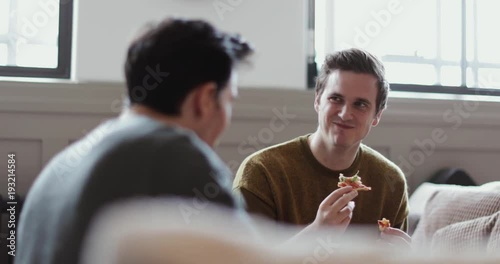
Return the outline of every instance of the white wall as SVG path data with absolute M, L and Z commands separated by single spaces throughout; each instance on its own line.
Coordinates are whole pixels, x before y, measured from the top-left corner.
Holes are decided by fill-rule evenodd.
M 240 77 L 242 86 L 257 87 L 271 87 L 293 89 L 304 89 L 306 82 L 306 49 L 305 45 L 306 19 L 306 1 L 300 0 L 218 0 L 154 0 L 132 1 L 110 0 L 103 1 L 95 0 L 80 0 L 77 5 L 76 14 L 78 18 L 78 25 L 76 31 L 76 43 L 77 52 L 76 79 L 83 82 L 108 81 L 114 82 L 123 80 L 122 70 L 125 52 L 130 39 L 140 27 L 147 22 L 160 19 L 171 15 L 194 18 L 201 18 L 209 21 L 218 27 L 226 31 L 239 33 L 254 44 L 257 51 L 253 61 L 253 69 L 249 71 L 244 71 Z M 230 7 L 231 11 L 218 13 L 214 7 L 214 2 Z
M 389 101 L 389 107 L 384 114 L 380 124 L 372 130 L 365 142 L 402 167 L 412 190 L 439 169 L 445 167 L 460 167 L 469 172 L 479 184 L 500 179 L 497 164 L 500 160 L 500 115 L 500 99 L 490 102 L 480 97 L 464 97 L 465 101 L 456 101 L 461 98 L 447 98 L 419 99 L 412 94 L 393 92 Z M 10 152 L 17 152 L 17 178 L 16 185 L 18 194 L 25 194 L 44 165 L 58 152 L 75 140 L 82 137 L 104 119 L 115 116 L 119 108 L 116 103 L 121 97 L 124 84 L 106 84 L 102 83 L 84 84 L 39 84 L 0 82 L 0 154 L 4 157 Z M 317 118 L 312 106 L 313 91 L 300 91 L 276 89 L 249 88 L 240 90 L 240 99 L 236 102 L 232 124 L 223 136 L 217 152 L 234 171 L 245 157 L 253 151 L 314 131 L 317 125 Z M 0 194 L 6 194 L 7 171 L 0 169 Z M 278 113 L 291 115 L 285 123 L 280 118 L 274 127 L 270 125 L 271 120 L 279 118 Z M 75 160 L 69 160 L 65 166 L 74 166 Z M 255 148 L 251 142 L 251 137 L 256 139 Z

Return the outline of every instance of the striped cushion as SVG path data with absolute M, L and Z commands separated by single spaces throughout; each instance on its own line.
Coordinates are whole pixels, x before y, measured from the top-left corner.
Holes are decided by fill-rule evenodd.
M 492 215 L 478 218 L 453 224 L 440 229 L 433 235 L 431 249 L 436 253 L 450 253 L 454 254 L 474 252 L 474 253 L 491 251 L 489 252 L 494 253 L 493 248 L 488 248 L 489 241 L 493 229 L 498 222 L 500 217 L 500 211 Z
M 496 252 L 500 254 L 500 216 L 492 230 L 491 234 L 487 247 L 487 251 L 490 252 Z
M 469 187 L 449 185 L 447 188 L 443 188 L 435 192 L 433 196 L 428 201 L 421 219 L 413 235 L 413 246 L 416 248 L 426 248 L 430 246 L 432 238 L 437 231 L 442 228 L 455 223 L 471 220 L 482 217 L 492 215 L 500 210 L 500 192 L 483 189 L 479 187 Z

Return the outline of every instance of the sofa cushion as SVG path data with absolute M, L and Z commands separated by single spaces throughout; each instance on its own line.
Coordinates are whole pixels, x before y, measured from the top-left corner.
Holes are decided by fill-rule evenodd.
M 500 191 L 500 181 L 494 181 L 492 182 L 486 183 L 480 186 L 480 188 L 487 190 L 496 191 Z
M 412 236 L 418 224 L 423 213 L 424 213 L 425 207 L 429 199 L 439 190 L 443 188 L 446 188 L 450 185 L 437 184 L 426 182 L 424 182 L 413 192 L 409 199 L 409 205 L 410 209 L 408 218 L 409 222 L 408 234 Z
M 426 248 L 431 245 L 431 240 L 437 230 L 452 224 L 491 215 L 500 211 L 500 192 L 486 188 L 467 186 L 446 185 L 436 190 L 426 203 L 425 209 L 420 221 L 413 235 L 413 244 L 415 248 Z
M 491 235 L 488 243 L 487 250 L 489 252 L 500 252 L 500 215 L 495 225 L 492 229 Z
M 492 234 L 493 229 L 499 220 L 500 212 L 498 212 L 492 215 L 478 218 L 449 225 L 438 230 L 433 236 L 431 246 L 434 253 L 438 253 L 440 254 L 444 252 L 448 253 L 457 254 L 467 252 L 485 252 L 490 251 L 490 253 L 494 253 L 493 248 L 488 248 L 489 241 Z

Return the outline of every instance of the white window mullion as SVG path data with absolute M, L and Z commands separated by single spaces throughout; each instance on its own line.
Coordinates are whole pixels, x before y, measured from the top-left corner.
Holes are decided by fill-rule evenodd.
M 478 38 L 477 27 L 478 23 L 477 14 L 477 1 L 472 1 L 473 3 L 473 12 L 472 16 L 473 22 L 473 35 L 474 37 L 472 38 L 473 44 L 473 63 L 472 67 L 474 82 L 474 86 L 476 87 L 480 87 L 479 80 L 479 71 L 478 50 Z
M 441 73 L 442 60 L 441 41 L 440 35 L 441 37 L 442 25 L 441 21 L 442 19 L 441 12 L 443 12 L 441 2 L 441 0 L 437 0 L 436 3 L 436 28 L 437 26 L 436 35 L 436 62 L 435 66 L 436 70 L 436 81 L 439 86 L 442 82 Z
M 462 33 L 461 44 L 462 49 L 461 58 L 461 84 L 462 86 L 466 86 L 467 64 L 467 40 L 466 9 L 466 0 L 462 0 L 461 3 L 462 7 L 461 11 L 462 17 L 461 29 Z

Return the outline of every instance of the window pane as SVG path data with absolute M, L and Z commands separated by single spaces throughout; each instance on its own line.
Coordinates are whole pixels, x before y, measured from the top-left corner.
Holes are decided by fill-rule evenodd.
M 396 63 L 385 63 L 386 72 L 387 78 L 390 83 L 406 83 L 428 85 L 432 85 L 436 84 L 436 71 L 433 65 L 418 64 Z
M 472 71 L 472 69 L 471 68 L 467 68 L 466 75 L 466 86 L 469 87 L 477 87 L 477 85 L 475 79 L 474 80 L 475 75 Z
M 440 84 L 446 86 L 460 86 L 461 84 L 461 68 L 457 66 L 442 66 L 441 69 L 441 74 L 440 78 L 441 80 Z
M 10 19 L 11 23 L 16 23 L 16 32 L 9 32 L 7 39 L 11 40 L 11 45 L 16 47 L 15 57 L 9 61 L 7 65 L 12 66 L 57 68 L 58 56 L 57 49 L 58 51 L 59 1 L 20 0 L 16 2 L 16 9 L 9 12 L 11 14 Z
M 31 67 L 48 68 L 57 68 L 57 53 L 58 51 L 57 46 L 42 45 L 28 44 L 23 44 L 19 46 L 17 53 L 17 66 Z
M 9 26 L 10 0 L 0 0 L 0 35 L 2 35 L 8 33 Z
M 335 10 L 334 15 L 335 21 L 333 31 L 335 35 L 334 44 L 336 50 L 348 47 L 356 47 L 366 49 L 380 56 L 388 54 L 394 55 L 415 56 L 422 56 L 426 58 L 435 58 L 437 41 L 436 34 L 437 15 L 436 14 L 436 0 L 406 1 L 382 0 L 368 1 L 336 0 L 334 6 Z M 422 19 L 422 14 L 425 14 L 426 19 Z
M 57 44 L 59 16 L 59 1 L 21 0 L 23 1 L 18 1 L 18 12 L 17 10 L 18 17 L 18 25 L 17 29 L 19 34 L 23 37 L 27 39 L 28 43 L 36 42 L 46 44 Z
M 7 64 L 8 48 L 6 44 L 0 44 L 0 65 L 5 65 Z
M 440 53 L 441 59 L 456 62 L 458 63 L 461 59 L 461 55 L 462 47 L 461 49 L 462 35 L 461 28 L 462 14 L 461 16 L 462 9 L 461 4 L 461 0 L 438 0 L 441 5 L 440 20 L 440 42 L 441 40 Z
M 500 69 L 488 68 L 483 68 L 485 69 L 480 69 L 478 70 L 479 88 L 493 88 L 500 89 Z
M 476 56 L 477 58 L 476 50 L 475 50 L 477 39 L 475 27 L 476 19 L 475 11 L 476 1 L 467 1 L 465 2 L 466 6 L 466 22 L 467 20 L 466 27 L 466 59 L 469 61 L 473 61 Z
M 500 69 L 490 68 L 486 68 L 478 69 L 478 73 L 477 77 L 470 66 L 467 70 L 467 87 L 484 88 L 495 88 L 500 89 Z
M 500 40 L 498 37 L 498 26 L 500 23 L 500 18 L 498 11 L 500 8 L 500 1 L 496 0 L 476 0 L 478 16 L 477 17 L 477 49 L 479 62 L 500 63 L 500 52 L 498 52 L 498 47 L 500 47 Z M 471 41 L 474 36 L 470 36 L 469 40 Z

